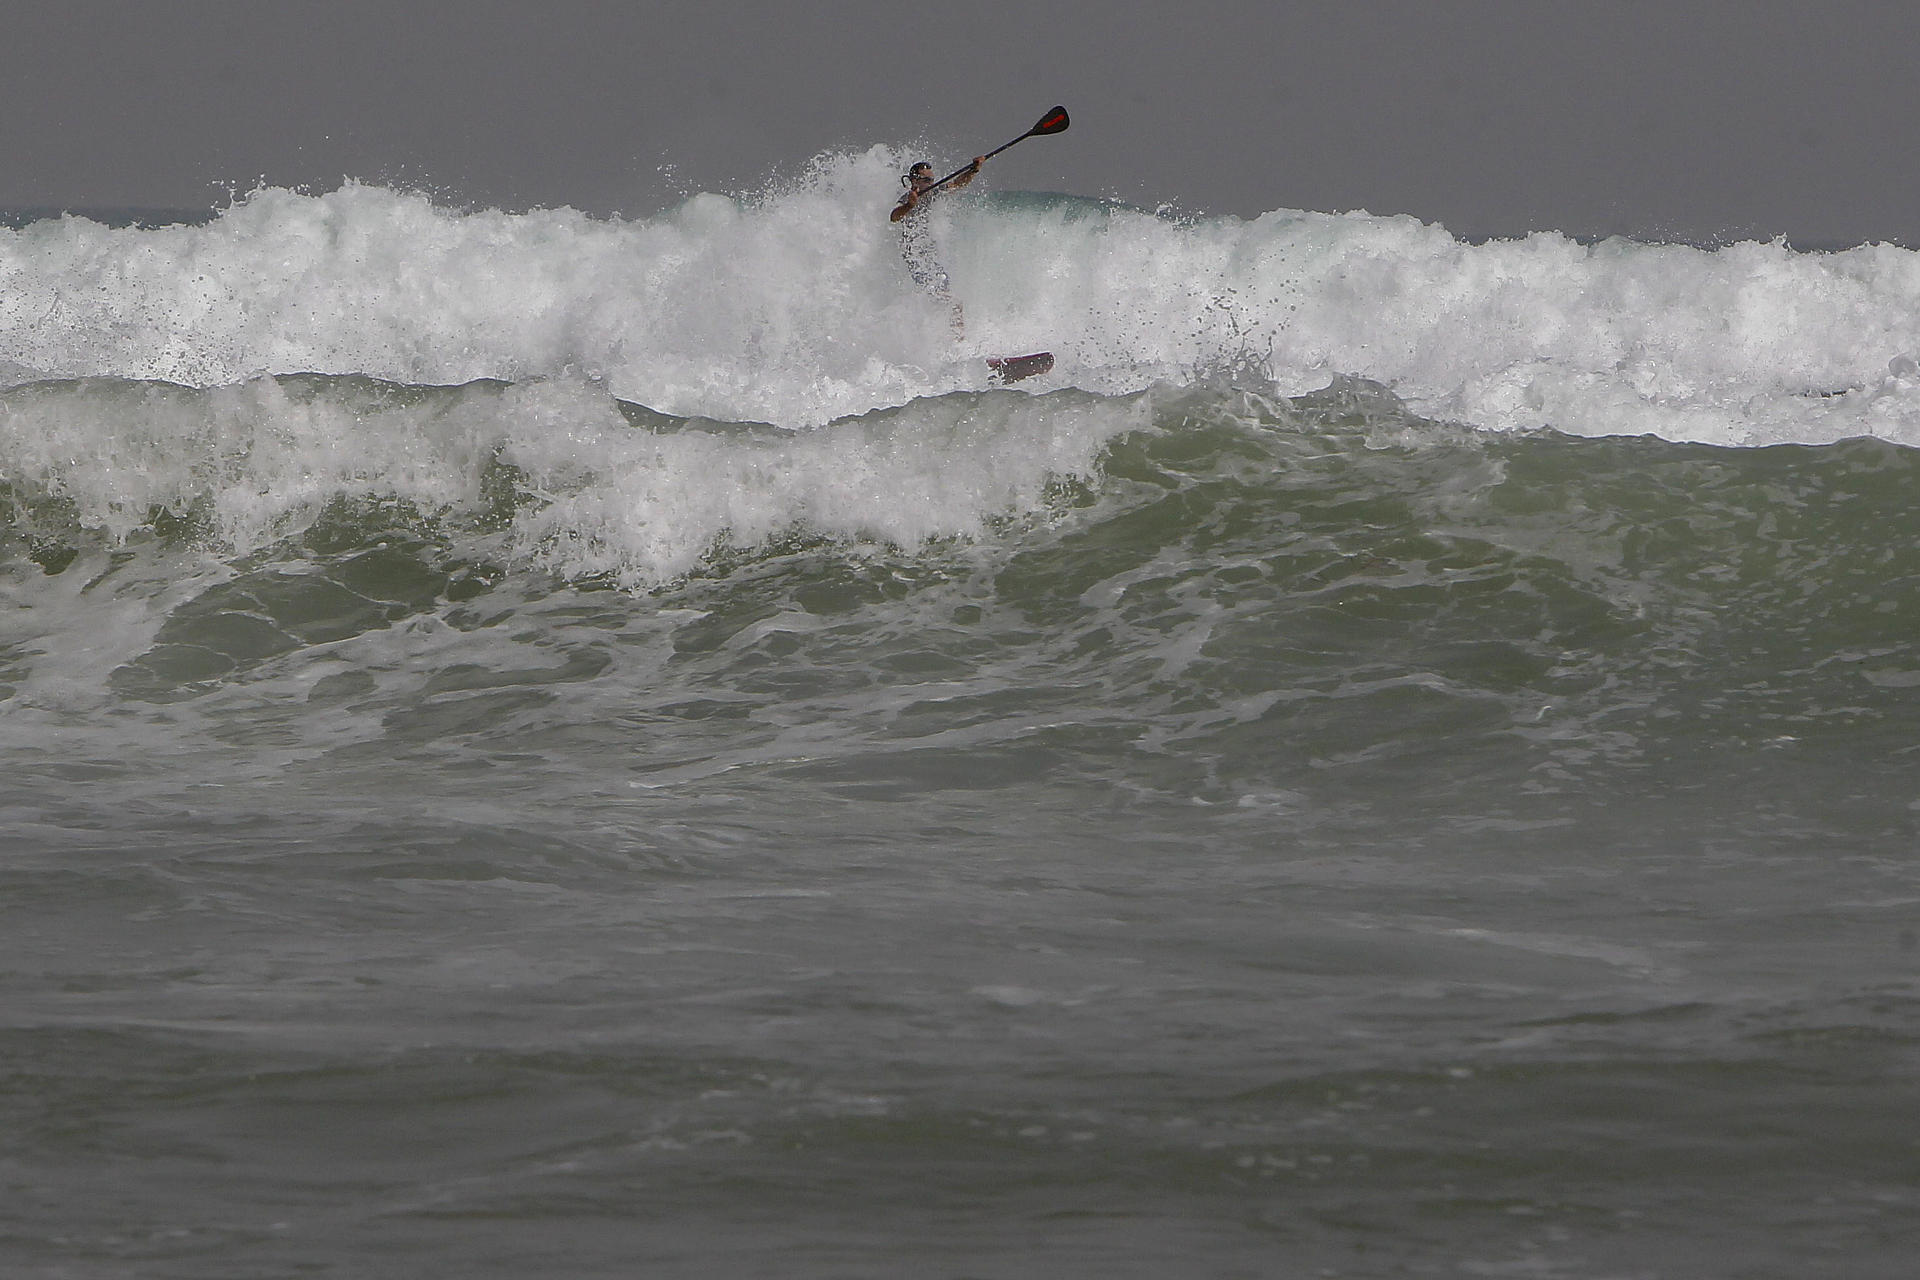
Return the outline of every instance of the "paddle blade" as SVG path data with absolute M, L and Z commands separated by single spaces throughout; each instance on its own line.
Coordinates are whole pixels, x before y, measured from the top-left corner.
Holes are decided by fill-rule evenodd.
M 1064 106 L 1056 106 L 1039 120 L 1027 136 L 1057 134 L 1066 130 L 1069 126 L 1069 116 Z

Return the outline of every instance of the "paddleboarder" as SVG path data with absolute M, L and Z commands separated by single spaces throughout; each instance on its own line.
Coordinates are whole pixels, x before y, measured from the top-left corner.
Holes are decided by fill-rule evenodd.
M 1045 114 L 1031 129 L 940 179 L 934 179 L 930 162 L 917 162 L 902 178 L 904 193 L 890 215 L 891 221 L 902 225 L 902 254 L 912 278 L 951 307 L 955 337 L 963 335 L 963 316 L 959 303 L 950 296 L 948 276 L 936 259 L 924 209 L 944 190 L 964 188 L 979 172 L 984 162 L 1029 137 L 1053 135 L 1065 131 L 1070 123 L 1065 107 L 1057 106 Z M 1037 352 L 1028 355 L 990 358 L 987 362 L 994 381 L 1013 382 L 1051 370 L 1054 360 L 1050 352 Z
M 937 258 L 926 211 L 938 195 L 966 187 L 979 172 L 986 157 L 978 156 L 967 166 L 945 180 L 936 181 L 930 162 L 919 161 L 900 179 L 905 190 L 890 216 L 890 220 L 901 225 L 903 259 L 913 280 L 952 308 L 955 333 L 964 329 L 961 305 L 950 295 L 950 280 Z

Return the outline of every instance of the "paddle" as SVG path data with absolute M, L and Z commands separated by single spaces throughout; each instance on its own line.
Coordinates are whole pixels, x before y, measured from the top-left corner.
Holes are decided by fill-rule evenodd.
M 995 156 L 1029 137 L 1064 132 L 1069 126 L 1069 116 L 1064 106 L 1057 106 L 1048 112 L 1027 132 L 986 154 L 982 160 Z M 935 190 L 968 172 L 973 167 L 970 163 L 932 184 L 927 191 Z

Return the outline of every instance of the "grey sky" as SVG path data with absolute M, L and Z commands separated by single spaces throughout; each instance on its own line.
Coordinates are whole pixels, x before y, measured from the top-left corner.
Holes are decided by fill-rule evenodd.
M 825 149 L 909 141 L 940 165 L 1007 141 L 1058 101 L 1074 115 L 1069 134 L 1027 142 L 993 163 L 994 185 L 1114 196 L 1140 204 L 1249 215 L 1277 207 L 1411 213 L 1472 237 L 1544 230 L 1695 240 L 1777 236 L 1808 246 L 1885 239 L 1919 247 L 1920 7 L 1910 3 L 1777 3 L 1761 0 L 1576 3 L 1512 0 L 1105 3 L 1082 0 L 938 4 L 840 0 L 796 4 L 519 2 L 119 3 L 71 1 L 9 5 L 0 52 L 0 207 L 204 207 L 257 182 L 330 190 L 344 175 L 431 190 L 450 202 L 650 213 L 687 190 L 751 190 Z

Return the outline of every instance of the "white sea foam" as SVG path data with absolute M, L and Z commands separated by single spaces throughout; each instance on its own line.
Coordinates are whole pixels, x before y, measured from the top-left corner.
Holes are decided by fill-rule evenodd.
M 1054 476 L 1091 472 L 1106 442 L 1146 421 L 1143 390 L 1224 370 L 1253 371 L 1290 394 L 1351 374 L 1387 385 L 1417 413 L 1495 430 L 1549 427 L 1578 435 L 1642 434 L 1725 444 L 1819 443 L 1862 434 L 1920 446 L 1920 254 L 1881 245 L 1814 255 L 1767 243 L 1708 250 L 1611 241 L 1589 247 L 1552 234 L 1471 246 L 1414 219 L 1301 213 L 1189 221 L 1074 198 L 1019 195 L 945 201 L 934 226 L 968 323 L 956 342 L 945 309 L 908 280 L 885 212 L 901 156 L 881 148 L 819 160 L 801 182 L 747 201 L 704 194 L 650 220 L 600 220 L 566 210 L 513 214 L 451 210 L 422 197 L 354 183 L 322 196 L 263 189 L 203 226 L 116 230 L 73 217 L 0 233 L 1 482 L 65 501 L 83 524 L 122 538 L 159 508 L 200 512 L 229 546 L 246 550 L 282 535 L 338 495 L 395 495 L 430 511 L 479 511 L 487 468 L 497 458 L 537 495 L 515 517 L 515 551 L 563 570 L 644 582 L 688 570 L 716 541 L 761 542 L 791 527 L 905 543 L 974 531 L 998 512 L 1033 509 Z M 1015 391 L 983 392 L 986 354 L 1042 348 L 1058 355 L 1057 369 Z M 647 430 L 618 401 L 689 419 L 771 427 Z M 400 386 L 285 379 L 294 372 L 361 374 Z
M 489 465 L 509 466 L 522 496 L 511 530 L 512 554 L 570 575 L 609 574 L 631 584 L 689 571 L 716 542 L 756 546 L 798 525 L 823 536 L 917 545 L 930 538 L 973 534 L 993 515 L 1037 509 L 1058 476 L 1090 476 L 1107 441 L 1148 421 L 1147 397 L 1098 397 L 1066 390 L 1040 398 L 1009 391 L 921 399 L 802 432 L 660 419 L 660 430 L 635 425 L 603 386 L 576 378 L 413 391 L 383 385 L 259 380 L 203 390 L 151 383 L 94 380 L 41 384 L 0 392 L 0 478 L 66 503 L 79 523 L 120 539 L 148 521 L 156 508 L 201 514 L 224 547 L 244 553 L 303 526 L 333 497 L 397 497 L 426 512 L 479 515 L 490 501 L 483 488 Z
M 1144 396 L 1118 402 L 1064 394 L 1039 399 L 1003 392 L 984 396 L 947 396 L 837 422 L 817 431 L 739 436 L 696 431 L 640 435 L 616 417 L 604 417 L 591 433 L 527 430 L 523 414 L 503 455 L 552 497 L 516 522 L 523 544 L 566 573 L 612 573 L 629 583 L 689 569 L 716 540 L 755 546 L 795 526 L 843 538 L 875 538 L 906 547 L 937 537 L 975 534 L 989 515 L 1038 509 L 1053 477 L 1091 475 L 1101 450 L 1111 438 L 1148 421 Z
M 1344 373 L 1388 384 L 1419 411 L 1498 430 L 1545 426 L 1579 434 L 1647 433 L 1724 443 L 1819 442 L 1861 433 L 1920 444 L 1920 390 L 1910 363 L 1920 344 L 1920 254 L 1883 245 L 1815 255 L 1751 242 L 1713 251 L 1615 241 L 1586 246 L 1553 234 L 1471 246 L 1415 219 L 1289 212 L 1184 222 L 1085 201 L 968 195 L 937 211 L 943 254 L 967 313 L 967 339 L 953 342 L 941 307 L 909 282 L 885 217 L 901 155 L 881 148 L 818 160 L 803 181 L 748 201 L 704 194 L 649 220 L 596 220 L 568 210 L 511 214 L 449 210 L 422 197 L 354 183 L 322 196 L 262 189 L 206 226 L 115 230 L 73 218 L 0 233 L 0 365 L 23 377 L 115 376 L 212 386 L 289 371 L 356 372 L 410 384 L 549 377 L 569 371 L 604 381 L 614 395 L 672 413 L 804 427 L 985 382 L 982 354 L 1050 347 L 1061 359 L 1048 384 L 1121 392 L 1228 364 L 1261 364 L 1287 390 L 1308 390 Z

